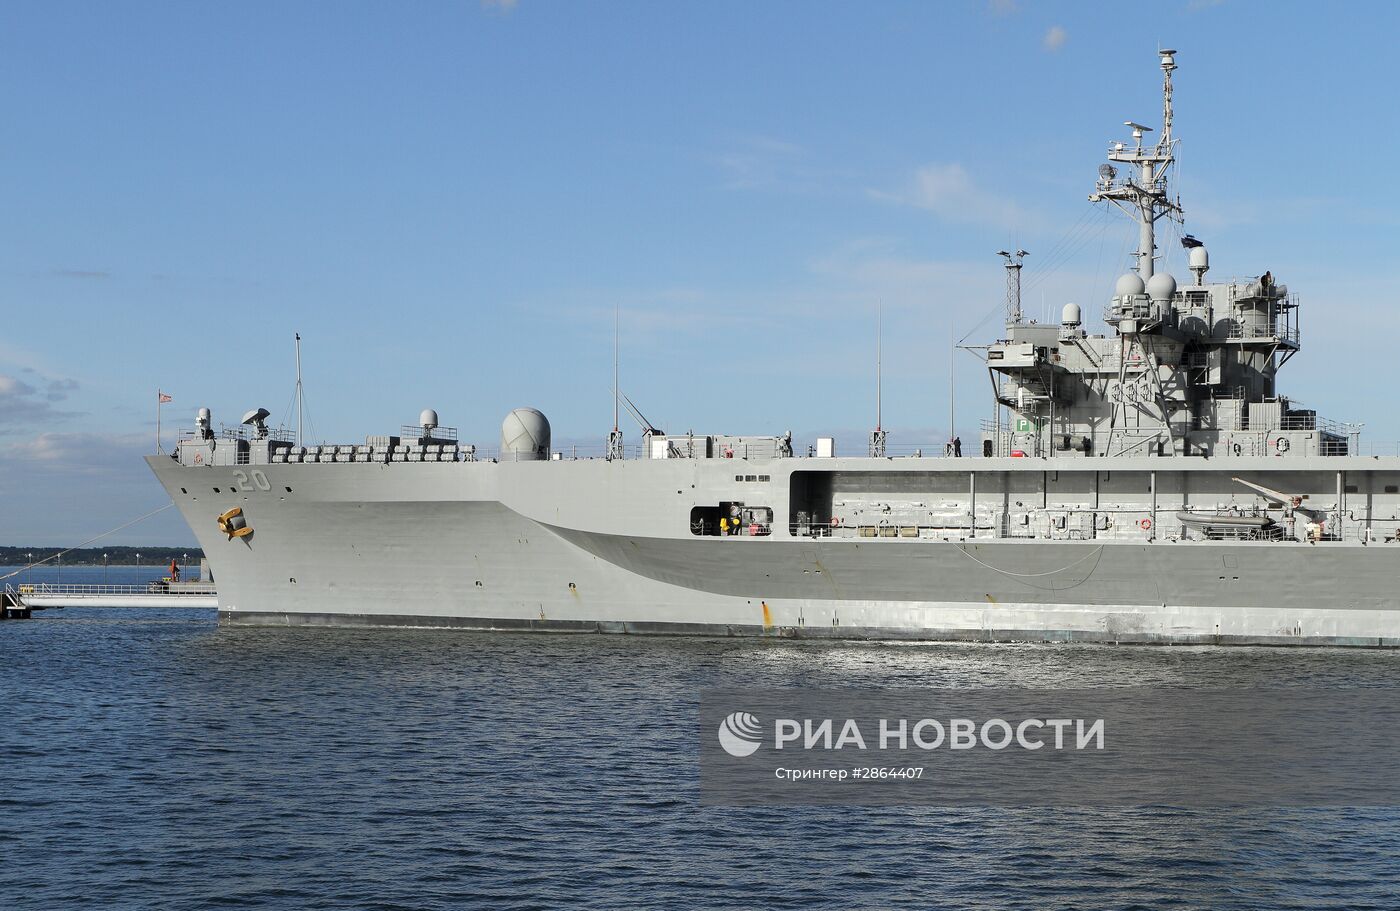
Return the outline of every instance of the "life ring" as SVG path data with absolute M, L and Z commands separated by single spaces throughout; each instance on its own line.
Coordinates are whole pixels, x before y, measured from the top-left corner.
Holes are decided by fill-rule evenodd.
M 735 456 L 732 448 L 726 448 L 724 452 L 724 457 L 727 459 L 731 459 Z
M 194 459 L 194 464 L 199 465 L 197 464 L 202 464 L 203 459 L 202 457 L 202 453 L 196 453 Z
M 1152 525 L 1152 520 L 1149 518 L 1144 518 L 1139 522 L 1139 526 L 1142 530 L 1146 531 L 1151 529 Z
M 1281 453 L 1288 452 L 1290 445 L 1288 438 L 1278 438 L 1275 444 L 1277 451 Z
M 1240 456 L 1242 452 L 1242 447 L 1240 443 L 1233 443 L 1233 454 L 1236 456 Z
M 840 519 L 836 517 L 832 517 L 830 521 L 830 527 L 835 528 L 839 527 L 840 523 Z

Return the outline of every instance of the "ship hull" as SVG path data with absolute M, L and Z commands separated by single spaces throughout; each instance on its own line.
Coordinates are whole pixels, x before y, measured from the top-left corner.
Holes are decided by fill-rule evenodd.
M 642 519 L 665 494 L 678 498 L 680 516 L 716 482 L 686 462 L 382 465 L 267 465 L 247 484 L 248 469 L 186 466 L 155 456 L 149 462 L 193 529 L 214 570 L 221 621 L 234 624 L 456 628 L 553 632 L 853 639 L 1400 646 L 1400 545 L 1292 542 L 820 539 L 782 535 L 760 539 L 667 534 Z M 231 539 L 219 532 L 217 517 L 237 504 L 254 533 Z

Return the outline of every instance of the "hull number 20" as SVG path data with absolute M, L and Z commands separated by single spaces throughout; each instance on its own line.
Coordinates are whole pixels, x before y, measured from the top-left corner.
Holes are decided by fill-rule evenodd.
M 271 487 L 269 482 L 262 470 L 254 469 L 249 472 L 238 470 L 233 472 L 239 490 L 249 492 L 256 490 L 265 491 L 270 491 Z

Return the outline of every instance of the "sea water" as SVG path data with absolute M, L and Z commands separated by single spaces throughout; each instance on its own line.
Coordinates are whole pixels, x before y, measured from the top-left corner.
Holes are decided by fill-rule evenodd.
M 698 791 L 697 694 L 708 686 L 843 688 L 1169 686 L 1392 686 L 1400 673 L 1400 653 L 1356 650 L 1062 645 L 910 645 L 411 630 L 220 628 L 211 610 L 64 609 L 0 624 L 0 909 L 292 908 L 437 909 L 476 908 L 1400 908 L 1400 810 L 973 809 L 832 807 L 751 809 L 701 806 Z M 158 579 L 165 567 L 105 570 L 112 584 Z M 64 582 L 102 582 L 103 567 L 63 568 Z

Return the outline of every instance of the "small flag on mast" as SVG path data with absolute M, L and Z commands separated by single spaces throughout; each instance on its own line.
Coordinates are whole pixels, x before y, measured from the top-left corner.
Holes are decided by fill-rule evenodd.
M 172 402 L 173 400 L 171 395 L 158 391 L 158 404 L 163 404 Z

